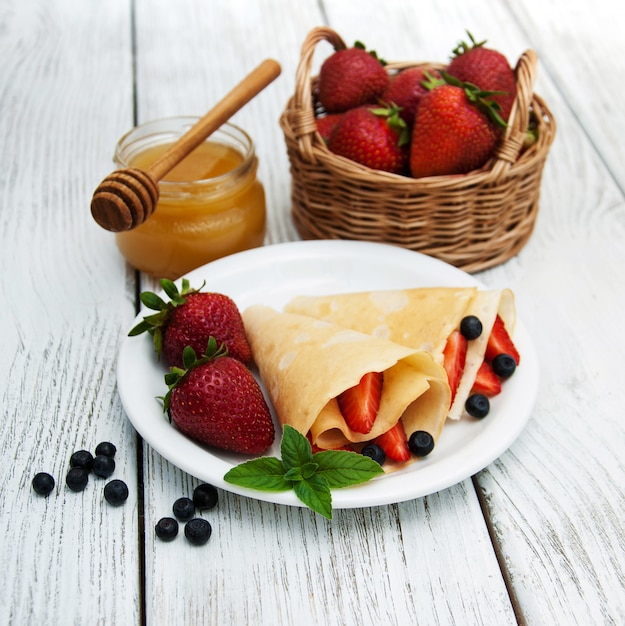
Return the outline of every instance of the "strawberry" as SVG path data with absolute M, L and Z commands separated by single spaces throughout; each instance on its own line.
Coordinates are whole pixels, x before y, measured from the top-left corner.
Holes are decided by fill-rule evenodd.
M 484 361 L 481 365 L 478 371 L 473 385 L 472 392 L 482 394 L 488 397 L 492 397 L 499 394 L 501 391 L 501 382 L 487 361 Z
M 399 117 L 397 108 L 390 109 L 368 104 L 345 112 L 333 132 L 328 143 L 328 148 L 334 153 L 374 169 L 400 174 L 406 170 L 408 157 L 408 145 L 409 135 L 404 121 Z
M 342 415 L 348 427 L 355 432 L 366 434 L 370 431 L 374 424 L 380 404 L 382 390 L 383 376 L 382 372 L 369 372 L 363 376 L 357 385 L 346 390 L 337 397 L 338 404 Z
M 492 361 L 498 354 L 508 354 L 514 359 L 517 365 L 520 363 L 520 355 L 506 328 L 501 316 L 497 315 L 488 342 L 485 355 L 485 360 Z
M 318 78 L 318 98 L 320 103 L 328 113 L 341 112 L 368 103 L 376 103 L 379 98 L 386 88 L 390 80 L 383 63 L 374 52 L 367 52 L 359 41 L 353 47 L 336 51 L 326 59 L 321 66 Z
M 327 143 L 334 129 L 342 117 L 342 113 L 332 113 L 334 114 L 329 114 L 315 118 L 315 122 L 317 129 L 323 140 Z
M 501 92 L 492 96 L 492 100 L 498 104 L 502 119 L 507 122 L 516 96 L 516 79 L 513 71 L 504 55 L 495 50 L 484 47 L 485 41 L 477 43 L 472 35 L 468 33 L 471 43 L 460 42 L 454 50 L 454 57 L 446 68 L 446 72 L 462 82 L 467 82 L 477 86 L 483 91 Z
M 214 336 L 218 342 L 226 344 L 230 356 L 249 365 L 252 357 L 240 312 L 233 300 L 224 294 L 200 291 L 204 285 L 198 289 L 191 288 L 187 279 L 182 279 L 181 290 L 170 280 L 162 279 L 161 285 L 171 301 L 166 302 L 156 294 L 147 291 L 141 294 L 142 304 L 158 313 L 147 316 L 129 332 L 129 336 L 135 336 L 147 331 L 153 336 L 154 347 L 159 357 L 163 354 L 167 365 L 181 367 L 183 350 L 187 346 L 191 346 L 196 353 L 203 354 L 210 336 Z
M 216 340 L 211 336 L 203 356 L 198 359 L 192 347 L 185 347 L 182 368 L 173 367 L 164 377 L 169 390 L 164 399 L 164 409 L 182 433 L 204 444 L 225 450 L 245 454 L 261 454 L 273 443 L 275 432 L 270 412 L 261 388 L 249 369 L 240 361 L 227 355 L 227 349 L 223 343 L 218 348 Z
M 387 459 L 399 462 L 405 462 L 410 460 L 411 456 L 407 441 L 407 437 L 402 423 L 399 420 L 391 429 L 375 438 L 372 442 L 381 447 L 385 454 Z
M 443 352 L 443 366 L 446 371 L 451 392 L 451 402 L 452 404 L 465 366 L 468 344 L 467 340 L 458 329 L 449 336 Z
M 493 103 L 488 100 L 491 92 L 483 92 L 467 84 L 460 83 L 451 77 L 445 77 L 455 84 L 434 80 L 429 85 L 433 88 L 421 100 L 416 113 L 410 152 L 410 169 L 414 177 L 463 174 L 483 166 L 491 156 L 501 136 L 501 126 L 506 124 L 499 118 Z
M 433 75 L 437 74 L 436 70 L 419 67 L 413 67 L 401 71 L 392 78 L 381 99 L 384 102 L 401 108 L 399 114 L 410 128 L 413 125 L 416 109 L 422 97 L 428 92 L 428 88 L 423 84 L 427 78 L 426 74 L 429 73 Z

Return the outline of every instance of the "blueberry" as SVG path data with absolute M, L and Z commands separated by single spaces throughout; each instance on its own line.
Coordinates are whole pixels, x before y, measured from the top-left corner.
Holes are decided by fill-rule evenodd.
M 39 472 L 33 477 L 32 481 L 32 485 L 33 489 L 36 493 L 40 495 L 45 496 L 49 495 L 53 490 L 55 486 L 55 480 L 51 474 L 44 472 Z
M 373 443 L 369 443 L 362 448 L 361 454 L 370 458 L 376 462 L 381 465 L 386 461 L 386 456 L 383 449 L 378 445 Z
M 171 541 L 178 535 L 179 525 L 176 519 L 168 517 L 164 517 L 159 520 L 155 527 L 155 533 L 162 541 Z
M 461 320 L 460 329 L 461 334 L 468 340 L 474 340 L 482 334 L 483 327 L 481 322 L 478 317 L 472 315 L 468 315 Z
M 492 368 L 496 375 L 504 379 L 511 377 L 514 373 L 517 365 L 515 359 L 511 356 L 507 354 L 500 354 L 492 359 Z
M 115 445 L 109 442 L 104 441 L 98 444 L 95 450 L 95 455 L 101 455 L 114 458 L 117 450 Z
M 218 490 L 212 485 L 204 483 L 197 486 L 193 493 L 193 503 L 197 509 L 201 510 L 214 508 L 218 502 Z
M 490 404 L 489 400 L 484 394 L 477 394 L 470 395 L 465 404 L 466 411 L 472 416 L 478 418 L 483 418 L 490 412 Z
M 81 467 L 71 467 L 66 476 L 66 484 L 71 491 L 78 492 L 83 491 L 88 483 L 89 472 Z
M 194 518 L 187 522 L 184 528 L 184 532 L 185 536 L 190 543 L 198 546 L 207 543 L 212 533 L 212 528 L 210 524 L 207 520 L 200 518 Z
M 84 469 L 88 472 L 90 472 L 93 466 L 93 456 L 90 451 L 86 450 L 78 450 L 71 455 L 70 460 L 70 467 L 80 467 Z
M 195 506 L 193 501 L 189 498 L 185 497 L 181 497 L 174 502 L 173 507 L 173 513 L 179 520 L 184 521 L 190 520 L 195 514 Z
M 124 481 L 118 479 L 114 479 L 106 484 L 104 488 L 104 497 L 108 503 L 114 506 L 118 506 L 122 504 L 127 500 L 129 493 L 128 487 Z
M 408 446 L 411 452 L 418 457 L 422 457 L 428 455 L 434 448 L 435 443 L 432 435 L 426 431 L 418 430 L 411 434 L 408 440 Z
M 98 476 L 103 478 L 107 478 L 112 475 L 115 469 L 115 462 L 113 458 L 101 454 L 94 456 L 93 463 L 93 472 Z

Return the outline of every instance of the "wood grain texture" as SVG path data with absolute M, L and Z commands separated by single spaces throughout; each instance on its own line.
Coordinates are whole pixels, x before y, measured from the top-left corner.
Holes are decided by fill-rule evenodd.
M 115 390 L 115 366 L 122 324 L 134 308 L 126 269 L 110 241 L 91 220 L 88 208 L 89 191 L 99 177 L 98 170 L 110 162 L 111 140 L 132 119 L 129 28 L 130 4 L 116 1 L 104 6 L 63 2 L 41 3 L 21 0 L 0 3 L 0 41 L 3 63 L 0 73 L 0 134 L 2 138 L 0 177 L 0 213 L 3 305 L 0 311 L 0 331 L 5 357 L 2 361 L 2 405 L 0 489 L 2 495 L 0 565 L 6 577 L 0 601 L 0 621 L 4 624 L 137 623 L 139 603 L 135 437 L 125 418 Z M 103 481 L 93 480 L 82 494 L 71 493 L 63 483 L 72 451 L 85 447 L 92 450 L 103 438 L 113 440 L 118 447 L 116 476 L 127 480 L 133 494 L 124 508 L 113 509 L 102 502 Z M 58 486 L 46 499 L 36 496 L 30 486 L 31 477 L 39 470 L 54 474 Z M 113 580 L 124 580 L 128 583 L 116 589 Z
M 372 2 L 253 0 L 114 0 L 107 2 L 0 0 L 0 139 L 0 224 L 4 303 L 0 310 L 4 420 L 0 427 L 1 565 L 6 583 L 0 602 L 0 624 L 302 624 L 622 624 L 625 620 L 625 515 L 622 408 L 625 345 L 621 337 L 625 222 L 622 136 L 625 124 L 615 93 L 621 91 L 623 8 L 558 0 L 435 2 Z M 198 481 L 143 444 L 137 457 L 135 434 L 120 405 L 114 380 L 118 349 L 134 317 L 135 289 L 155 289 L 155 279 L 137 275 L 123 263 L 111 235 L 93 223 L 88 204 L 95 186 L 111 170 L 114 142 L 137 121 L 178 114 L 201 115 L 264 57 L 277 58 L 283 74 L 234 118 L 256 141 L 268 202 L 267 244 L 298 239 L 290 218 L 288 162 L 277 119 L 292 91 L 301 42 L 312 27 L 325 23 L 336 29 L 349 44 L 358 38 L 389 59 L 444 60 L 467 28 L 514 60 L 528 47 L 539 52 L 537 92 L 549 103 L 559 127 L 545 171 L 539 217 L 531 240 L 516 258 L 479 276 L 488 286 L 514 289 L 520 316 L 538 347 L 542 378 L 537 403 L 527 428 L 509 450 L 474 478 L 431 496 L 392 506 L 336 511 L 332 523 L 303 508 L 282 507 L 221 492 L 218 508 L 201 514 L 214 525 L 210 544 L 192 548 L 181 535 L 169 545 L 155 538 L 154 526 L 180 496 L 191 494 Z M 71 452 L 109 438 L 118 446 L 116 477 L 124 478 L 132 490 L 128 503 L 116 509 L 102 503 L 102 481 L 92 480 L 83 494 L 70 493 L 62 483 Z M 50 470 L 58 480 L 55 492 L 45 499 L 33 495 L 29 481 L 36 470 Z M 593 98 L 578 86 L 593 76 Z

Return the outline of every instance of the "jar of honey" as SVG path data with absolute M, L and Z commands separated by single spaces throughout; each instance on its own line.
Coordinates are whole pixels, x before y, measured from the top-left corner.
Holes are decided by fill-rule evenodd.
M 143 223 L 132 230 L 116 233 L 116 242 L 125 259 L 135 268 L 159 278 L 175 279 L 195 268 L 223 256 L 263 245 L 266 225 L 265 189 L 257 178 L 258 161 L 252 140 L 241 128 L 227 122 L 188 155 L 159 182 L 159 199 L 154 213 Z M 198 118 L 185 116 L 152 121 L 136 127 L 122 137 L 116 146 L 114 160 L 119 168 L 135 167 L 146 169 L 172 144 L 196 122 Z

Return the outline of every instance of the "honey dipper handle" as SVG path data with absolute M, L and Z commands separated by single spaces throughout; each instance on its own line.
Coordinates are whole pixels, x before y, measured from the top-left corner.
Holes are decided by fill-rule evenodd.
M 277 61 L 270 59 L 266 59 L 253 70 L 192 127 L 183 135 L 146 170 L 157 181 L 161 179 L 183 159 L 248 102 L 281 74 L 281 68 Z

